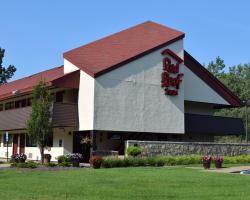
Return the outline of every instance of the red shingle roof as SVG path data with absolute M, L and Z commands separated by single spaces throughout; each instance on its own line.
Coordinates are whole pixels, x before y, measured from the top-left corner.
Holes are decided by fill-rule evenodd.
M 4 99 L 12 96 L 13 95 L 12 92 L 16 90 L 21 93 L 31 92 L 34 86 L 41 80 L 45 80 L 50 86 L 52 81 L 64 76 L 63 70 L 63 66 L 59 66 L 61 67 L 58 67 L 48 70 L 29 76 L 12 82 L 6 84 L 0 85 L 0 99 Z
M 71 62 L 80 69 L 84 71 L 93 77 L 96 77 L 102 74 L 141 56 L 142 56 L 166 45 L 183 38 L 184 37 L 184 33 L 153 22 L 148 21 L 133 27 L 96 41 L 64 53 L 64 58 Z

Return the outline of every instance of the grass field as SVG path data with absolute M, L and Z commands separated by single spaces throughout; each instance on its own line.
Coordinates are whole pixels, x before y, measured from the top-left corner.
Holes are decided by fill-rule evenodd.
M 125 200 L 161 200 L 171 199 L 184 200 L 182 199 L 193 200 L 195 199 L 200 200 L 239 200 L 237 199 L 245 200 L 250 199 L 250 175 L 230 174 L 224 174 L 205 172 L 195 169 L 190 169 L 182 167 L 174 167 L 152 168 L 147 167 L 143 168 L 127 168 L 105 169 L 96 170 L 88 169 L 68 171 L 44 172 L 30 172 L 0 171 L 0 200 L 29 200 L 33 199 L 42 200 L 118 200 L 122 199 Z

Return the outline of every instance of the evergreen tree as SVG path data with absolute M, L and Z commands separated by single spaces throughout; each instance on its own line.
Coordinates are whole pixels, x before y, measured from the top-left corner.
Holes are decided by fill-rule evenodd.
M 208 64 L 207 68 L 215 77 L 219 78 L 223 77 L 224 73 L 225 74 L 224 70 L 225 66 L 223 58 L 222 60 L 219 56 L 214 60 L 216 61 L 212 61 Z
M 4 56 L 5 50 L 0 48 L 0 84 L 7 83 L 7 82 L 14 74 L 16 71 L 16 67 L 15 69 L 14 65 L 9 65 L 7 68 L 2 66 Z

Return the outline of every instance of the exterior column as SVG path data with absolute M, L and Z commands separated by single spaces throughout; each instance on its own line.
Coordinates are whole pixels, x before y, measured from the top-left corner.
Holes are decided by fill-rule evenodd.
M 91 149 L 91 155 L 93 155 L 93 151 L 96 151 L 96 131 L 92 130 L 90 132 L 91 144 L 92 142 Z

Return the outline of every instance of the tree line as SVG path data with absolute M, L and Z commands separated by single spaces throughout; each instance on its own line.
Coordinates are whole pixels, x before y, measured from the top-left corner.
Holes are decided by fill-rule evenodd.
M 245 103 L 250 103 L 250 63 L 246 64 L 240 64 L 233 66 L 228 67 L 228 69 L 226 72 L 226 66 L 223 59 L 219 57 L 218 57 L 214 60 L 216 61 L 212 61 L 206 66 L 205 66 L 209 71 L 225 85 Z M 247 120 L 248 128 L 248 139 L 250 139 L 249 134 L 250 136 L 250 117 L 249 112 L 250 114 L 250 110 L 249 106 L 245 106 L 247 107 L 235 108 L 228 108 L 220 109 L 215 112 L 215 115 L 221 116 L 242 118 L 246 126 L 246 119 L 249 119 Z M 238 137 L 238 140 L 242 140 L 242 142 L 245 138 L 245 134 L 244 136 Z M 239 142 L 235 136 L 236 143 L 237 142 Z

